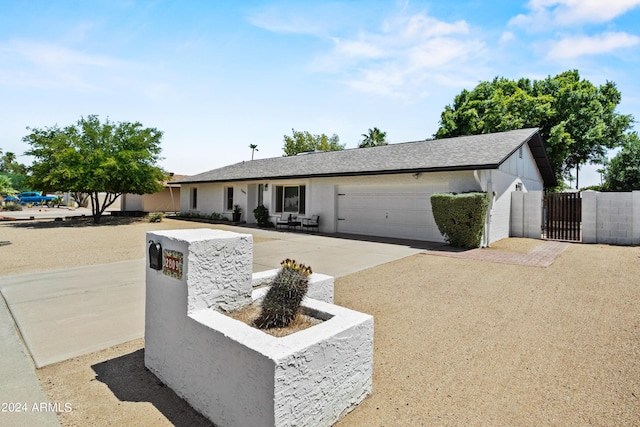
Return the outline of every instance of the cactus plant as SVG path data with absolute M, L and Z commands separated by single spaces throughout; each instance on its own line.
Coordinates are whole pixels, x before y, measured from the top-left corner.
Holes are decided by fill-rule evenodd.
M 312 272 L 311 268 L 304 265 L 296 263 L 295 260 L 286 259 L 280 263 L 282 267 L 278 272 L 272 282 L 269 290 L 263 299 L 260 316 L 253 322 L 255 326 L 261 329 L 280 328 L 288 326 L 295 318 L 299 311 L 300 305 L 308 289 L 308 277 Z

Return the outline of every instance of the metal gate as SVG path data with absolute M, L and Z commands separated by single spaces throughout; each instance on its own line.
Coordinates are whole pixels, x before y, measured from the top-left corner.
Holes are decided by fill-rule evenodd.
M 581 195 L 578 191 L 574 193 L 546 193 L 544 201 L 545 218 L 544 231 L 544 238 L 552 240 L 559 240 L 581 242 L 582 210 Z

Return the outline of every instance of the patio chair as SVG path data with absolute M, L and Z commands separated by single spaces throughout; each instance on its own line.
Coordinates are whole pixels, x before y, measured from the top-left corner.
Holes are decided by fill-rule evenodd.
M 291 215 L 290 214 L 282 213 L 280 217 L 276 220 L 276 230 L 280 227 L 287 226 L 287 229 L 289 223 L 291 219 Z
M 311 215 L 313 216 L 309 219 L 305 219 L 302 223 L 303 230 L 304 229 L 311 229 L 315 228 L 316 231 L 319 231 L 319 215 Z

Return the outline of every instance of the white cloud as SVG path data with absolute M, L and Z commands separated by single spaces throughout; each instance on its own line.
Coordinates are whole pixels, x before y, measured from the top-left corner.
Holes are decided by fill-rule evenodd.
M 288 3 L 279 3 L 252 9 L 247 13 L 246 18 L 252 25 L 272 32 L 281 33 L 304 34 L 322 37 L 328 37 L 333 29 L 342 25 L 345 19 L 357 12 L 348 8 L 351 6 L 337 3 L 326 3 L 314 4 L 307 2 L 290 2 Z
M 507 43 L 515 39 L 516 38 L 513 32 L 509 31 L 504 31 L 506 32 L 503 32 L 500 38 L 500 43 Z
M 604 33 L 600 35 L 590 37 L 588 36 L 578 36 L 565 38 L 560 41 L 553 44 L 547 55 L 549 59 L 563 59 L 576 58 L 581 56 L 590 55 L 608 54 L 620 49 L 628 48 L 640 45 L 640 37 L 622 32 Z
M 6 48 L 13 53 L 26 59 L 30 62 L 35 65 L 55 68 L 81 66 L 104 67 L 114 67 L 122 64 L 122 62 L 105 56 L 87 54 L 83 52 L 70 49 L 64 46 L 48 43 L 38 43 L 18 40 L 10 42 Z
M 564 27 L 588 23 L 604 23 L 609 22 L 635 8 L 640 6 L 640 0 L 530 0 L 527 6 L 531 12 L 527 14 L 521 14 L 511 19 L 509 24 L 513 26 L 525 27 L 532 30 L 539 29 L 547 29 L 551 27 Z
M 112 93 L 117 92 L 128 93 L 137 92 L 154 99 L 161 91 L 166 92 L 168 85 L 154 77 L 155 69 L 149 66 L 105 55 L 90 53 L 77 49 L 73 49 L 62 43 L 44 42 L 22 39 L 16 39 L 0 44 L 0 61 L 4 66 L 0 74 L 0 86 L 14 88 L 63 89 L 84 92 Z
M 399 15 L 386 20 L 380 26 L 380 30 L 361 32 L 353 37 L 335 37 L 331 39 L 335 45 L 331 51 L 318 56 L 312 66 L 315 71 L 334 73 L 340 75 L 339 79 L 355 90 L 395 97 L 404 97 L 410 94 L 427 93 L 426 81 L 450 82 L 459 74 L 458 81 L 467 80 L 462 71 L 469 62 L 480 58 L 485 48 L 484 43 L 473 34 L 466 21 L 446 22 L 438 20 L 423 13 L 411 15 Z

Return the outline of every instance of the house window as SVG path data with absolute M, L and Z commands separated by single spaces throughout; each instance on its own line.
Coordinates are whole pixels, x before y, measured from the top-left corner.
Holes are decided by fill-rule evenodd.
M 190 205 L 193 210 L 197 209 L 197 197 L 198 193 L 197 188 L 192 188 L 191 193 L 191 201 Z
M 233 187 L 227 187 L 225 193 L 225 209 L 228 211 L 234 210 L 233 209 L 234 202 L 233 197 Z
M 276 186 L 276 203 L 275 210 L 278 214 L 279 212 L 305 214 L 306 189 L 304 185 L 298 186 Z

